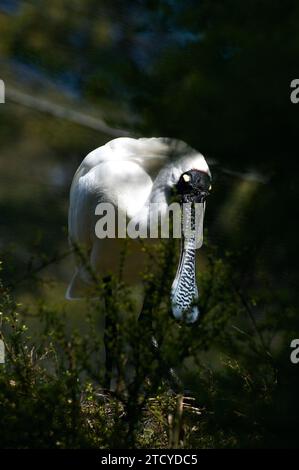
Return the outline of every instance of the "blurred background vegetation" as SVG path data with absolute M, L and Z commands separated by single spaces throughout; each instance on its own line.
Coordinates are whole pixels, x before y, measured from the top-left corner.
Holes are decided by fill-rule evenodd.
M 64 417 L 65 386 L 73 397 L 83 393 L 72 380 L 65 379 L 59 367 L 55 380 L 40 376 L 25 386 L 19 376 L 20 370 L 31 370 L 23 355 L 1 369 L 2 412 L 1 442 L 6 446 L 58 446 L 177 445 L 210 447 L 241 446 L 296 446 L 298 442 L 298 407 L 299 367 L 290 363 L 290 341 L 299 335 L 298 306 L 298 235 L 297 230 L 299 190 L 297 154 L 299 108 L 290 101 L 290 81 L 298 77 L 299 37 L 299 4 L 291 0 L 210 1 L 142 0 L 133 2 L 96 0 L 0 0 L 0 78 L 6 83 L 6 103 L 0 106 L 0 258 L 2 262 L 3 298 L 8 295 L 16 300 L 3 300 L 8 324 L 16 319 L 11 316 L 17 309 L 30 331 L 31 341 L 48 351 L 49 343 L 42 346 L 44 309 L 59 317 L 64 311 L 66 338 L 76 328 L 83 330 L 89 305 L 66 302 L 63 296 L 74 264 L 68 255 L 67 228 L 68 193 L 72 177 L 79 163 L 88 152 L 117 136 L 167 136 L 184 140 L 207 156 L 213 175 L 213 191 L 206 214 L 206 245 L 200 252 L 201 280 L 205 311 L 203 323 L 179 339 L 194 346 L 190 350 L 182 344 L 183 358 L 198 357 L 198 365 L 183 369 L 202 414 L 193 416 L 183 437 L 169 437 L 168 407 L 176 406 L 168 403 L 167 387 L 159 391 L 159 384 L 148 391 L 158 407 L 153 412 L 158 422 L 132 419 L 145 427 L 147 435 L 115 441 L 119 429 L 111 418 L 115 404 L 109 406 L 109 419 L 92 398 L 92 413 L 99 413 L 92 436 L 78 431 L 77 408 Z M 60 396 L 61 411 L 49 435 L 45 432 L 50 413 L 42 415 L 45 402 L 55 395 Z M 41 417 L 39 423 L 33 417 L 37 410 L 28 405 L 34 388 Z M 13 341 L 15 329 L 8 326 L 8 341 Z M 26 407 L 21 406 L 23 392 L 27 396 Z M 157 412 L 165 426 L 162 435 Z M 104 428 L 107 432 L 102 441 L 98 437 Z M 62 328 L 52 324 L 53 335 Z M 54 368 L 46 363 L 44 372 Z M 71 377 L 81 377 L 82 369 Z

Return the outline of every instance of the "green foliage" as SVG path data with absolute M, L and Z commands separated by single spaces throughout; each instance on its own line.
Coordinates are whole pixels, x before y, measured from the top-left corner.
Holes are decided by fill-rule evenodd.
M 290 81 L 297 77 L 299 45 L 298 32 L 299 3 L 291 0 L 241 2 L 236 0 L 171 1 L 157 0 L 137 2 L 81 0 L 20 2 L 16 13 L 0 12 L 1 44 L 1 78 L 11 87 L 57 104 L 103 116 L 114 124 L 149 136 L 162 135 L 183 139 L 213 160 L 213 192 L 207 207 L 205 225 L 209 227 L 209 239 L 219 248 L 204 247 L 199 272 L 201 322 L 191 328 L 176 323 L 169 317 L 169 287 L 173 278 L 175 253 L 171 246 L 160 246 L 143 276 L 147 297 L 145 309 L 160 343 L 159 360 L 150 347 L 151 324 L 138 325 L 134 316 L 135 300 L 132 292 L 118 279 L 110 279 L 110 300 L 103 306 L 90 301 L 90 305 L 65 307 L 62 295 L 71 269 L 68 263 L 65 232 L 69 186 L 75 169 L 88 152 L 108 141 L 110 136 L 17 104 L 10 97 L 0 110 L 0 201 L 1 257 L 4 261 L 1 292 L 1 333 L 6 343 L 7 363 L 0 366 L 0 438 L 4 447 L 49 447 L 178 446 L 193 447 L 296 446 L 298 442 L 298 369 L 289 361 L 290 341 L 298 336 L 298 258 L 296 220 L 298 200 L 298 107 L 290 102 Z M 100 335 L 99 318 L 108 313 L 118 328 L 108 327 L 112 351 L 117 361 L 117 392 L 113 395 L 104 389 L 105 373 L 102 366 L 103 340 Z M 184 384 L 193 394 L 189 400 L 182 389 L 171 391 L 166 365 L 175 367 Z M 239 179 L 231 170 L 259 170 L 265 177 L 265 184 Z M 70 326 L 68 310 L 80 317 L 79 332 Z M 107 298 L 107 285 L 95 278 L 95 289 Z M 129 366 L 138 373 L 131 385 L 127 371 Z M 22 299 L 24 305 L 16 305 L 12 298 Z
M 0 413 L 1 425 L 0 438 L 3 447 L 31 448 L 35 447 L 50 448 L 177 447 L 193 448 L 285 446 L 295 445 L 298 435 L 292 415 L 298 407 L 295 399 L 294 380 L 285 371 L 291 367 L 284 347 L 280 349 L 265 339 L 271 335 L 289 335 L 289 330 L 278 322 L 274 322 L 270 312 L 260 312 L 261 319 L 258 323 L 252 302 L 235 286 L 231 256 L 220 259 L 214 247 L 206 247 L 207 266 L 199 276 L 202 316 L 200 322 L 192 327 L 175 322 L 169 315 L 169 286 L 173 278 L 175 263 L 174 246 L 168 241 L 159 244 L 143 275 L 145 282 L 147 322 L 136 322 L 134 300 L 130 291 L 120 279 L 95 280 L 95 287 L 106 299 L 106 303 L 91 301 L 85 310 L 85 325 L 78 331 L 69 328 L 63 310 L 39 304 L 37 316 L 41 331 L 38 336 L 28 328 L 21 312 L 22 308 L 13 301 L 8 291 L 1 284 L 1 333 L 6 349 L 6 363 L 0 366 Z M 101 362 L 102 337 L 97 329 L 97 322 L 101 313 L 113 317 L 115 328 L 109 338 L 115 361 L 114 379 L 115 391 L 111 392 L 103 387 L 105 371 Z M 170 381 L 169 367 L 174 367 L 180 379 L 175 385 Z M 151 334 L 158 339 L 159 353 L 151 347 Z M 149 270 L 156 255 L 156 274 Z M 284 316 L 285 323 L 292 313 L 285 311 Z

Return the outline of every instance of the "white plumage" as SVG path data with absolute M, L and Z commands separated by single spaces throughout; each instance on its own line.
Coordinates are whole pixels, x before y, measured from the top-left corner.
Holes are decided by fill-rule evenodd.
M 128 219 L 140 224 L 148 224 L 152 202 L 159 203 L 161 212 L 166 211 L 169 201 L 170 192 L 178 183 L 183 174 L 191 170 L 195 170 L 211 176 L 208 165 L 201 154 L 181 141 L 165 138 L 141 138 L 137 139 L 121 137 L 111 141 L 88 154 L 79 167 L 73 179 L 70 195 L 69 220 L 69 234 L 70 240 L 87 250 L 91 267 L 96 272 L 101 271 L 101 261 L 105 248 L 105 240 L 98 239 L 95 233 L 95 226 L 97 219 L 94 208 L 101 202 L 110 202 L 120 211 L 126 211 Z M 90 280 L 88 272 L 83 265 L 78 265 L 65 295 L 69 299 L 84 297 L 84 287 L 89 286 Z

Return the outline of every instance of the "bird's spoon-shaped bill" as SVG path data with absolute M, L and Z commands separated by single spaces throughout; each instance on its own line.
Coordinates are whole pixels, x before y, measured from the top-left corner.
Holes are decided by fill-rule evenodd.
M 203 231 L 203 223 L 205 203 L 190 203 L 183 204 L 182 217 L 182 233 L 181 250 L 179 263 L 175 278 L 171 290 L 171 300 L 172 312 L 175 318 L 179 320 L 183 320 L 187 323 L 194 323 L 198 318 L 200 314 L 197 304 L 198 298 L 198 289 L 196 283 L 196 269 L 195 265 L 196 257 L 196 249 L 202 245 Z

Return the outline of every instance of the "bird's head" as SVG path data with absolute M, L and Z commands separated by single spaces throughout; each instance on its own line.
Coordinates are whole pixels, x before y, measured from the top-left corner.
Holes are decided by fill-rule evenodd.
M 211 179 L 208 173 L 200 170 L 195 169 L 191 169 L 182 173 L 176 186 L 176 191 L 181 197 L 183 202 L 204 202 L 209 195 L 212 188 L 211 183 Z

